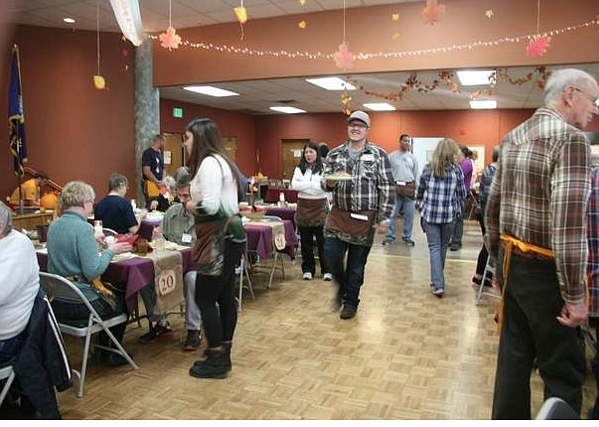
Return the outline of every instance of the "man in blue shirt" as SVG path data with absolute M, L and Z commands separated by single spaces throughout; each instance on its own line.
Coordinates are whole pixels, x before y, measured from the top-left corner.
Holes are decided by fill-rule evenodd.
M 126 177 L 117 173 L 115 173 L 110 176 L 108 185 L 109 189 L 109 194 L 100 201 L 94 208 L 95 216 L 95 220 L 101 220 L 104 228 L 109 228 L 120 234 L 125 234 L 129 233 L 133 234 L 137 233 L 141 221 L 145 215 L 143 211 L 138 220 L 131 205 L 124 197 L 128 188 L 128 181 Z

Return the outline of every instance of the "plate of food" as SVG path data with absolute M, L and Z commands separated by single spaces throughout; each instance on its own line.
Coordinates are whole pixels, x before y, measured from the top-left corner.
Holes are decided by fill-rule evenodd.
M 333 173 L 325 175 L 324 177 L 326 181 L 345 181 L 352 180 L 353 176 L 350 174 L 344 171 L 338 171 Z

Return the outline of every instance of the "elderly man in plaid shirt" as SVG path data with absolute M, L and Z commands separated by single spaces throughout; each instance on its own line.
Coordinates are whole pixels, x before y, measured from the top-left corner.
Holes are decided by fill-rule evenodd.
M 596 345 L 599 345 L 599 167 L 595 167 L 591 174 L 591 195 L 589 200 L 588 217 L 588 263 L 587 267 L 589 298 L 588 308 L 589 312 L 588 316 L 594 320 Z M 590 362 L 597 382 L 597 394 L 595 403 L 592 409 L 590 419 L 599 420 L 599 349 L 596 348 L 594 359 Z
M 366 112 L 356 111 L 348 117 L 348 141 L 329 152 L 324 176 L 326 189 L 333 192 L 333 205 L 325 224 L 325 257 L 339 286 L 338 301 L 344 303 L 343 309 L 340 315 L 341 319 L 349 319 L 355 316 L 359 302 L 359 292 L 364 280 L 365 265 L 374 239 L 375 230 L 379 224 L 390 217 L 395 201 L 394 182 L 390 163 L 385 151 L 367 140 L 367 136 L 370 126 L 370 117 Z M 343 266 L 346 251 L 347 253 L 347 267 Z
M 545 397 L 557 396 L 565 401 L 580 414 L 585 366 L 583 348 L 580 341 L 579 327 L 587 318 L 585 275 L 587 256 L 586 214 L 590 190 L 589 144 L 582 130 L 598 113 L 599 86 L 592 76 L 577 69 L 563 69 L 553 73 L 545 86 L 545 107 L 539 108 L 532 117 L 509 133 L 503 141 L 498 170 L 493 181 L 487 205 L 485 220 L 490 241 L 490 257 L 496 258 L 502 248 L 498 269 L 503 281 L 503 310 L 500 314 L 501 331 L 492 415 L 494 419 L 530 419 L 530 374 L 535 356 L 545 387 Z

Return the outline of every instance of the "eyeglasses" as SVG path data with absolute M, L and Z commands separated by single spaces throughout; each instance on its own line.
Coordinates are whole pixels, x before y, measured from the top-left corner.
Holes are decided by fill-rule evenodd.
M 598 98 L 591 96 L 584 91 L 577 87 L 573 86 L 572 86 L 575 90 L 581 93 L 590 100 L 592 104 L 594 104 L 595 107 L 599 108 L 599 98 Z

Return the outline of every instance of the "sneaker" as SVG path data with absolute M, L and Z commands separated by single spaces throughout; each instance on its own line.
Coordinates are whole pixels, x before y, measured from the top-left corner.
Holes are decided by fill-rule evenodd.
M 462 245 L 460 244 L 451 244 L 450 247 L 450 251 L 456 251 L 460 250 Z
M 143 343 L 149 343 L 153 341 L 160 336 L 166 334 L 172 332 L 172 329 L 169 322 L 166 322 L 166 325 L 156 324 L 149 332 L 145 334 L 140 337 L 140 341 Z
M 303 273 L 302 279 L 305 280 L 312 280 L 313 276 L 312 273 L 308 272 L 304 272 L 306 273 Z
M 324 273 L 323 278 L 324 281 L 332 281 L 333 277 L 331 273 Z
M 340 315 L 340 318 L 345 320 L 353 318 L 356 314 L 357 310 L 357 307 L 345 304 L 342 311 Z
M 415 246 L 415 242 L 413 240 L 409 239 L 402 239 L 403 242 L 406 246 L 413 247 Z
M 187 336 L 184 347 L 184 351 L 194 351 L 198 349 L 201 343 L 201 338 L 200 331 L 196 330 L 188 330 L 187 332 Z
M 387 237 L 382 241 L 382 245 L 385 246 L 391 245 L 394 244 L 394 239 L 392 238 Z
M 439 297 L 437 298 L 442 298 L 444 295 L 444 289 L 442 288 L 438 288 L 440 289 L 436 289 L 432 292 L 434 296 Z

